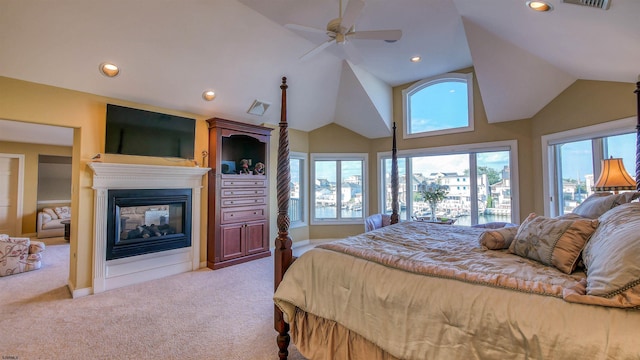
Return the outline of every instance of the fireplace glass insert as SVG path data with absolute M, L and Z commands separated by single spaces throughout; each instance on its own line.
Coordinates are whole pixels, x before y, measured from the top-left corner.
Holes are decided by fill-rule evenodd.
M 119 189 L 108 191 L 107 244 L 106 260 L 110 260 L 191 246 L 191 189 Z

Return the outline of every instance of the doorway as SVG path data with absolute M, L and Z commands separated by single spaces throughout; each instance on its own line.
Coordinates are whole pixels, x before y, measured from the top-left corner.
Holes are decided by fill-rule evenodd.
M 19 154 L 0 154 L 0 234 L 6 234 L 10 236 L 20 236 L 22 233 L 22 180 L 24 172 L 24 156 Z

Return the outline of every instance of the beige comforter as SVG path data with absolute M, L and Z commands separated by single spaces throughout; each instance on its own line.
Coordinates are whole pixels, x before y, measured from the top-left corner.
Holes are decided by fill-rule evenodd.
M 305 253 L 288 270 L 274 297 L 275 302 L 283 311 L 287 319 L 293 319 L 296 308 L 336 322 L 367 339 L 395 357 L 403 359 L 498 359 L 519 358 L 559 359 L 578 358 L 611 359 L 640 359 L 640 312 L 590 305 L 574 304 L 563 300 L 563 293 L 575 287 L 585 275 L 581 273 L 566 275 L 554 269 L 502 251 L 485 250 L 476 243 L 481 229 L 414 222 L 405 222 L 325 245 Z

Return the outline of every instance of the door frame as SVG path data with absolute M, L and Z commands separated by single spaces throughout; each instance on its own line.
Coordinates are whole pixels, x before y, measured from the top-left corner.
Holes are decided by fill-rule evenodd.
M 23 210 L 24 184 L 24 174 L 25 154 L 0 153 L 0 157 L 14 159 L 18 159 L 18 182 L 17 186 L 16 209 L 15 236 L 22 236 Z

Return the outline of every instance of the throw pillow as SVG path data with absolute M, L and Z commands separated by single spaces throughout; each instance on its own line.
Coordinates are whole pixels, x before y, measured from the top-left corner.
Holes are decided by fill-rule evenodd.
M 597 218 L 609 210 L 622 204 L 628 203 L 640 196 L 640 193 L 636 192 L 629 192 L 618 194 L 596 192 L 590 196 L 574 209 L 572 213 L 585 217 L 593 219 Z
M 47 214 L 54 220 L 58 219 L 58 216 L 53 209 L 49 208 L 44 208 L 43 207 L 42 212 Z
M 541 216 L 531 213 L 520 226 L 516 235 L 509 248 L 510 252 L 554 267 L 563 272 L 568 274 L 572 273 L 575 269 L 582 251 L 587 242 L 598 226 L 599 222 L 597 219 L 558 219 Z
M 62 219 L 66 219 L 71 217 L 70 210 L 70 208 L 66 206 L 62 207 L 56 207 L 54 210 L 58 217 L 58 218 Z
M 583 251 L 583 258 L 584 264 L 587 269 L 587 294 L 592 295 L 618 299 L 621 303 L 630 303 L 634 306 L 640 306 L 640 203 L 634 202 L 616 207 L 600 217 L 600 225 Z
M 479 244 L 488 248 L 492 250 L 507 249 L 510 245 L 515 237 L 519 227 L 503 227 L 503 228 L 488 230 L 483 232 L 479 237 Z

